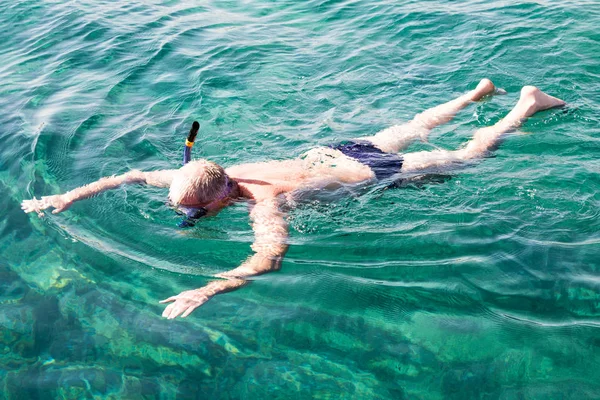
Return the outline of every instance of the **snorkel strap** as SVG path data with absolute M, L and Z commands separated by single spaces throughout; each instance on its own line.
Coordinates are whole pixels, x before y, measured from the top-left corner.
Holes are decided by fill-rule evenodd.
M 196 121 L 194 121 L 191 129 L 187 137 L 183 153 L 183 160 L 182 165 L 187 164 L 191 159 L 191 150 L 194 144 L 195 139 L 200 127 L 199 123 Z

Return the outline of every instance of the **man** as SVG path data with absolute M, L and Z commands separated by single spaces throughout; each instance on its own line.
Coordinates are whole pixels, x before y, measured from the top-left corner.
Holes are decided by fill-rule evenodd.
M 482 157 L 496 145 L 503 134 L 520 126 L 526 118 L 541 110 L 563 106 L 566 102 L 548 95 L 533 86 L 523 87 L 519 101 L 506 117 L 494 125 L 476 131 L 473 138 L 464 148 L 453 151 L 436 150 L 408 153 L 401 156 L 396 154 L 417 139 L 425 140 L 432 128 L 451 120 L 458 111 L 487 95 L 495 94 L 497 90 L 491 80 L 483 79 L 475 89 L 458 98 L 417 115 L 410 123 L 385 129 L 374 136 L 361 138 L 333 147 L 321 147 L 310 150 L 297 159 L 238 165 L 226 169 L 206 160 L 193 161 L 176 170 L 164 170 L 145 172 L 135 170 L 119 176 L 108 177 L 63 194 L 22 201 L 22 208 L 26 213 L 54 207 L 53 213 L 63 212 L 74 202 L 127 183 L 143 183 L 155 186 L 169 188 L 169 198 L 173 205 L 189 211 L 215 214 L 236 199 L 244 199 L 250 201 L 250 215 L 255 236 L 252 249 L 255 253 L 237 268 L 217 275 L 221 280 L 214 281 L 199 289 L 185 291 L 162 301 L 169 304 L 162 315 L 168 318 L 185 317 L 216 294 L 234 290 L 245 284 L 248 277 L 280 269 L 283 258 L 287 250 L 288 227 L 282 207 L 287 201 L 308 190 L 334 190 L 338 188 L 372 183 L 381 180 L 392 180 L 399 172 L 412 172 L 443 168 L 458 163 Z

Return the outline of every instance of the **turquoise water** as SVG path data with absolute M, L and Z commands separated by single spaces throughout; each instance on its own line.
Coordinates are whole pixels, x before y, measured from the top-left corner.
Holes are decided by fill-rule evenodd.
M 9 399 L 56 398 L 339 399 L 590 399 L 600 397 L 600 114 L 600 34 L 600 7 L 596 1 L 485 2 L 411 1 L 208 2 L 198 6 L 179 0 L 166 2 L 0 2 L 0 178 L 2 219 L 0 223 L 0 397 Z M 187 231 L 175 228 L 178 219 L 165 204 L 165 190 L 140 187 L 124 187 L 77 204 L 61 215 L 25 215 L 19 208 L 22 199 L 63 192 L 99 178 L 133 169 L 177 168 L 184 136 L 193 119 L 202 123 L 202 143 L 193 154 L 228 165 L 291 157 L 315 146 L 376 132 L 470 89 L 485 76 L 509 93 L 471 106 L 411 150 L 454 149 L 464 144 L 476 128 L 494 123 L 513 106 L 523 85 L 533 84 L 570 103 L 568 110 L 541 112 L 505 140 L 494 156 L 455 172 L 395 189 L 376 188 L 360 197 L 302 204 L 290 214 L 292 246 L 280 272 L 262 276 L 243 289 L 216 297 L 184 320 L 162 320 L 160 299 L 207 283 L 211 275 L 237 266 L 249 253 L 253 237 L 244 205 L 237 205 Z

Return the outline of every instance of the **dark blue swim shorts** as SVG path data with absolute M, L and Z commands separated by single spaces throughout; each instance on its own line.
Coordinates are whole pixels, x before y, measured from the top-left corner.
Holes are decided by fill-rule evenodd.
M 384 152 L 368 141 L 364 140 L 355 140 L 351 141 L 347 141 L 331 147 L 342 152 L 345 155 L 356 160 L 369 167 L 373 170 L 377 179 L 382 180 L 386 179 L 400 172 L 403 162 L 403 157 L 398 154 Z

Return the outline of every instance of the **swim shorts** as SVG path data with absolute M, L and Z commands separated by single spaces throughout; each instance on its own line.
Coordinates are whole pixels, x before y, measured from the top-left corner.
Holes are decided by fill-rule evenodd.
M 351 141 L 347 141 L 332 147 L 333 149 L 341 151 L 345 155 L 356 160 L 372 169 L 377 179 L 382 180 L 386 179 L 400 172 L 403 162 L 403 157 L 398 154 L 384 152 L 368 141 L 364 140 L 355 140 Z

